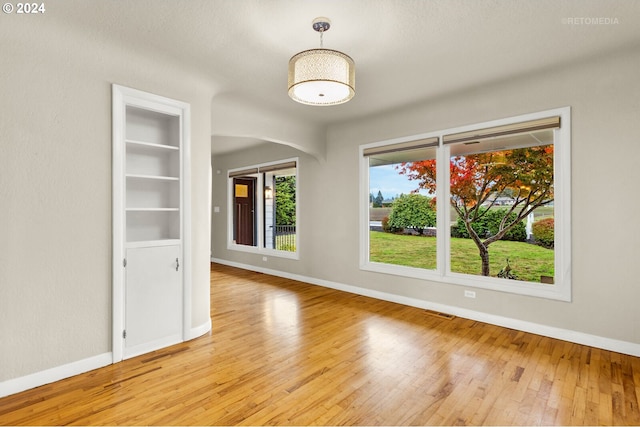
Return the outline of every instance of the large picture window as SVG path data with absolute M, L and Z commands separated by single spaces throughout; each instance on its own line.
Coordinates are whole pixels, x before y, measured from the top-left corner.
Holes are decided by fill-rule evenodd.
M 229 186 L 229 242 L 228 247 L 235 250 L 270 253 L 277 256 L 292 257 L 297 258 L 299 240 L 297 231 L 298 215 L 298 188 L 297 177 L 298 163 L 297 159 L 289 159 L 273 163 L 268 163 L 230 170 L 228 174 Z
M 383 263 L 432 270 L 436 270 L 437 260 L 437 247 L 436 220 L 437 216 L 435 190 L 430 188 L 417 188 L 410 182 L 411 177 L 402 171 L 407 164 L 417 164 L 432 165 L 435 174 L 436 157 L 439 138 L 428 138 L 420 140 L 368 148 L 362 152 L 368 164 L 369 180 L 369 201 L 368 216 L 369 232 L 368 259 L 373 262 Z
M 570 110 L 566 108 L 442 131 L 429 135 L 361 146 L 363 193 L 363 216 L 361 262 L 363 269 L 562 300 L 570 300 Z M 382 212 L 385 217 L 376 223 L 375 212 Z

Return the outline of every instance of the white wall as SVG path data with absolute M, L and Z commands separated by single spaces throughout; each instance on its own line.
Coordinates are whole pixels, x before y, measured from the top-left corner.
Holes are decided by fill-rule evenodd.
M 204 77 L 173 62 L 146 52 L 132 51 L 125 45 L 110 44 L 97 34 L 78 32 L 64 23 L 64 10 L 50 7 L 46 17 L 4 15 L 0 28 L 0 208 L 0 382 L 111 352 L 111 84 L 116 83 L 190 102 L 192 114 L 192 215 L 193 291 L 192 328 L 205 324 L 209 317 L 209 220 L 210 108 L 215 89 Z
M 380 292 L 515 320 L 630 343 L 637 349 L 640 342 L 639 314 L 640 288 L 635 266 L 640 254 L 637 214 L 640 208 L 636 187 L 640 179 L 640 169 L 636 165 L 640 155 L 640 87 L 637 76 L 640 65 L 640 48 L 585 61 L 568 67 L 548 70 L 466 91 L 359 121 L 329 127 L 325 163 L 310 162 L 301 166 L 301 243 L 299 261 L 285 260 L 265 263 L 255 256 L 227 251 L 219 237 L 214 239 L 214 257 L 222 260 L 309 277 L 318 282 L 327 281 L 356 287 L 365 293 Z M 358 148 L 360 144 L 492 120 L 566 106 L 572 107 L 572 167 L 573 301 L 569 303 L 475 288 L 477 299 L 463 298 L 463 287 L 363 271 L 359 270 L 358 215 Z M 225 190 L 214 178 L 214 203 L 224 206 Z M 213 235 L 225 219 L 221 214 L 214 222 Z M 229 159 L 231 167 L 241 167 L 237 158 Z

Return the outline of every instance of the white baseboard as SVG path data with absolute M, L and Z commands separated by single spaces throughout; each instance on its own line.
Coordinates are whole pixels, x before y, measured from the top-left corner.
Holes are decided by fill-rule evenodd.
M 125 346 L 123 350 L 123 355 L 124 359 L 129 359 L 174 345 L 178 344 L 183 342 L 182 334 L 175 334 L 173 335 L 164 337 L 155 340 L 144 342 L 140 344 L 129 347 Z
M 211 331 L 212 325 L 212 323 L 211 318 L 207 318 L 209 319 L 204 323 L 203 324 L 190 329 L 189 336 L 188 336 L 186 341 L 191 340 L 206 334 Z
M 211 257 L 212 262 L 303 282 L 374 298 L 401 304 L 450 314 L 464 318 L 553 338 L 630 355 L 640 357 L 640 344 L 608 338 L 570 330 L 490 314 L 413 298 L 320 279 L 295 274 Z
M 113 363 L 113 354 L 109 352 L 92 357 L 20 377 L 0 382 L 0 398 L 67 378 L 109 365 Z M 190 329 L 187 341 L 203 335 L 209 332 L 212 326 L 210 317 L 205 323 L 196 327 Z M 139 352 L 144 354 L 147 350 Z
M 95 356 L 52 368 L 24 376 L 0 382 L 0 398 L 6 396 L 53 382 L 83 373 L 112 364 L 112 353 L 108 352 Z

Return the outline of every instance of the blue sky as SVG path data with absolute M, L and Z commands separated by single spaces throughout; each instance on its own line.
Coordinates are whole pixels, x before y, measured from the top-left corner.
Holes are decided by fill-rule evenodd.
M 417 189 L 418 185 L 417 181 L 409 181 L 406 176 L 399 174 L 394 165 L 383 165 L 383 166 L 370 167 L 370 193 L 373 193 L 375 197 L 380 190 L 385 199 L 390 199 L 401 194 L 408 194 Z M 425 190 L 421 190 L 420 193 L 425 195 L 429 195 Z

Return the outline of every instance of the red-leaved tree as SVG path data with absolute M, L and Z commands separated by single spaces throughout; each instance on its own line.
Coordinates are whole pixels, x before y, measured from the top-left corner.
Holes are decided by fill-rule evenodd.
M 452 157 L 450 161 L 450 203 L 464 223 L 467 232 L 478 248 L 482 263 L 482 276 L 490 276 L 490 271 L 488 245 L 499 240 L 512 228 L 537 208 L 553 201 L 553 145 L 541 146 Z M 510 195 L 513 203 L 504 216 L 496 233 L 490 236 L 481 236 L 473 229 L 472 224 L 482 218 L 496 202 L 497 198 L 502 195 Z M 414 162 L 402 163 L 398 168 L 400 173 L 418 182 L 420 188 L 429 190 L 434 194 L 436 189 L 436 163 L 434 159 Z

